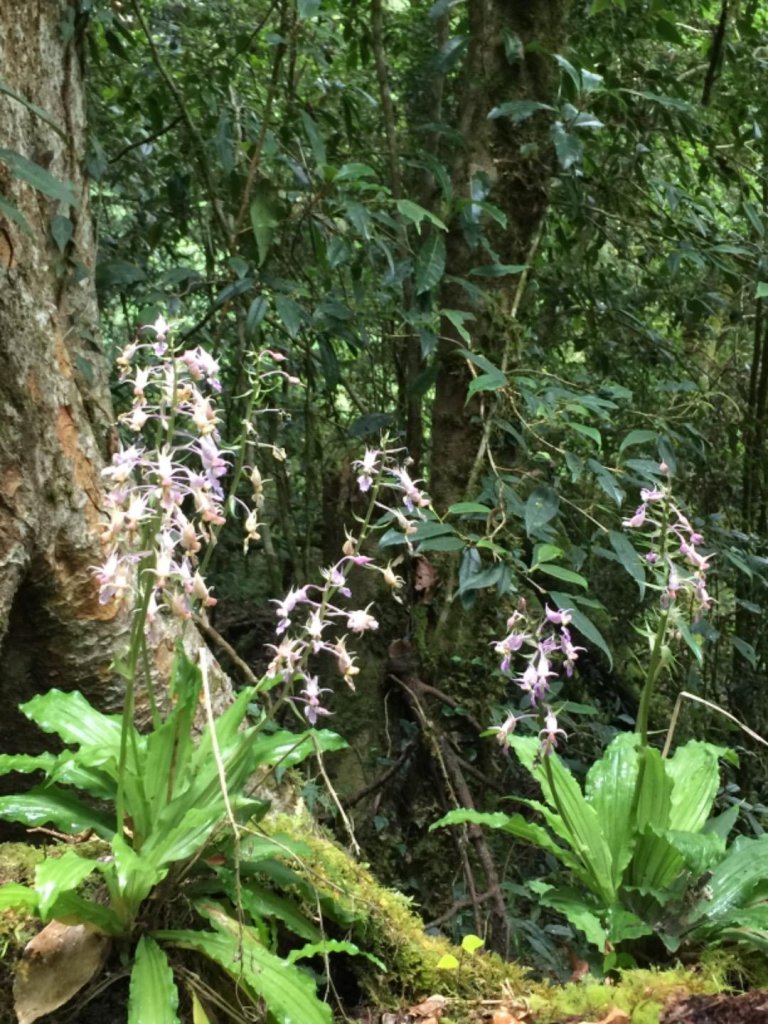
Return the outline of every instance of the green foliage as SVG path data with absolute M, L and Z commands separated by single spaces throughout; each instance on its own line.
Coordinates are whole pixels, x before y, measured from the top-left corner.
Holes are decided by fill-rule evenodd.
M 199 707 L 201 673 L 181 652 L 175 657 L 169 712 L 161 723 L 144 735 L 129 725 L 127 757 L 122 774 L 128 829 L 119 833 L 114 826 L 123 722 L 121 716 L 98 713 L 80 694 L 52 690 L 29 701 L 22 709 L 30 720 L 68 745 L 61 755 L 1 756 L 0 772 L 42 770 L 46 780 L 24 795 L 0 797 L 0 817 L 30 825 L 46 823 L 72 835 L 91 828 L 108 843 L 109 855 L 82 856 L 74 849 L 42 861 L 35 869 L 34 885 L 0 885 L 0 907 L 32 913 L 42 920 L 84 924 L 123 943 L 134 943 L 128 1021 L 175 1022 L 178 997 L 166 947 L 193 948 L 222 966 L 255 1002 L 263 999 L 277 1020 L 329 1024 L 330 1009 L 318 999 L 312 979 L 269 948 L 269 921 L 278 921 L 296 935 L 316 942 L 311 955 L 327 952 L 322 941 L 293 898 L 278 895 L 269 885 L 286 881 L 268 862 L 286 848 L 277 840 L 261 839 L 258 860 L 253 846 L 233 846 L 225 831 L 232 815 L 251 830 L 268 809 L 268 802 L 250 795 L 249 785 L 276 767 L 298 764 L 311 753 L 340 747 L 340 738 L 325 730 L 299 735 L 280 730 L 264 733 L 263 722 L 248 726 L 246 716 L 256 688 L 245 689 L 215 723 L 216 746 L 209 724 L 194 742 L 195 716 Z M 174 906 L 181 897 L 196 917 L 207 919 L 215 931 L 158 928 L 155 922 L 167 918 L 163 900 Z M 98 874 L 106 899 L 84 896 L 81 884 Z M 201 901 L 197 893 L 218 894 L 223 902 Z
M 619 734 L 589 770 L 583 788 L 557 755 L 541 757 L 537 739 L 513 736 L 508 739 L 523 766 L 540 785 L 545 801 L 520 800 L 543 817 L 546 828 L 529 822 L 523 815 L 456 810 L 448 813 L 434 827 L 471 822 L 504 831 L 547 852 L 562 865 L 554 880 L 530 883 L 542 903 L 558 911 L 604 955 L 607 967 L 628 961 L 616 958 L 637 948 L 647 936 L 657 935 L 671 953 L 683 944 L 701 948 L 735 941 L 757 948 L 767 948 L 768 918 L 762 901 L 768 843 L 765 836 L 754 839 L 739 836 L 730 847 L 725 844 L 736 815 L 720 819 L 710 817 L 719 785 L 719 757 L 734 758 L 732 752 L 698 741 L 689 742 L 664 761 L 655 749 L 642 746 L 636 734 Z M 568 884 L 568 875 L 580 885 Z

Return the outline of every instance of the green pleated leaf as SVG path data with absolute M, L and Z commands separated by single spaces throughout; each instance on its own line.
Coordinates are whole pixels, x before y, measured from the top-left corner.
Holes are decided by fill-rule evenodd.
M 114 833 L 114 819 L 89 806 L 72 793 L 52 785 L 36 787 L 23 794 L 0 797 L 0 818 L 20 822 L 31 827 L 48 824 L 53 824 L 59 829 L 70 834 L 75 834 L 92 829 L 102 838 L 110 839 Z
M 49 857 L 36 866 L 35 873 L 35 887 L 39 900 L 40 915 L 46 917 L 48 912 L 62 893 L 76 889 L 97 867 L 97 861 L 80 857 L 74 851 L 68 850 L 60 857 Z
M 740 836 L 733 843 L 725 857 L 715 869 L 708 885 L 710 898 L 702 899 L 691 916 L 694 921 L 708 924 L 729 920 L 729 915 L 745 903 L 753 887 L 768 876 L 768 833 L 756 838 Z
M 119 750 L 121 730 L 121 715 L 106 715 L 96 711 L 78 691 L 65 692 L 53 689 L 37 696 L 21 706 L 21 711 L 43 731 L 57 734 L 66 743 Z
M 669 823 L 669 827 L 680 831 L 699 832 L 709 818 L 720 783 L 719 757 L 726 755 L 726 749 L 700 741 L 691 741 L 676 750 L 675 754 L 667 760 L 667 772 L 673 782 Z
M 618 905 L 614 905 L 609 911 L 607 917 L 608 936 L 610 941 L 614 945 L 625 940 L 639 938 L 643 936 L 653 934 L 654 929 L 648 924 L 635 914 Z
M 158 866 L 148 857 L 138 853 L 120 836 L 115 835 L 111 844 L 113 856 L 111 867 L 114 872 L 114 878 L 120 898 L 126 902 L 134 913 L 138 911 L 140 905 L 153 889 L 167 875 L 167 869 Z
M 575 928 L 583 933 L 589 943 L 594 945 L 602 952 L 606 952 L 606 944 L 608 940 L 608 934 L 602 922 L 593 909 L 586 905 L 583 895 L 571 890 L 553 888 L 547 884 L 534 882 L 529 885 L 538 894 L 541 904 L 556 910 L 564 915 Z
M 643 890 L 661 890 L 678 875 L 683 865 L 683 858 L 664 836 L 669 824 L 673 783 L 666 770 L 666 763 L 655 748 L 644 748 L 640 753 L 640 772 L 638 786 L 635 827 L 638 833 L 631 869 L 631 878 L 634 885 Z
M 317 998 L 314 985 L 307 974 L 263 948 L 250 928 L 240 929 L 238 923 L 208 905 L 208 913 L 217 929 L 213 932 L 186 930 L 168 930 L 154 933 L 157 939 L 184 948 L 194 949 L 218 964 L 229 973 L 253 1000 L 263 1000 L 269 1012 L 279 1024 L 331 1024 L 331 1008 Z
M 0 754 L 0 774 L 6 774 L 10 772 L 29 773 L 36 771 L 43 771 L 48 773 L 56 763 L 57 758 L 54 754 L 46 752 L 39 755 L 32 755 L 18 754 L 14 755 Z
M 694 878 L 702 876 L 705 872 L 713 869 L 723 858 L 725 854 L 725 841 L 713 831 L 709 833 L 684 831 L 676 831 L 670 829 L 664 834 L 667 840 L 682 857 L 686 868 Z
M 576 858 L 566 849 L 557 843 L 546 829 L 539 825 L 528 821 L 519 814 L 508 815 L 502 812 L 480 812 L 468 809 L 458 809 L 449 812 L 430 826 L 430 830 L 435 828 L 468 823 L 482 825 L 486 827 L 503 830 L 516 837 L 539 847 L 552 855 L 567 867 L 578 872 L 581 866 Z M 543 809 L 533 801 L 525 801 L 539 810 Z
M 123 938 L 129 930 L 130 922 L 123 922 L 110 907 L 70 890 L 60 894 L 51 908 L 47 916 L 49 920 L 57 920 L 70 925 L 85 924 L 106 935 Z
M 240 906 L 257 922 L 264 918 L 281 920 L 293 934 L 311 942 L 320 942 L 322 932 L 302 912 L 295 901 L 279 894 L 267 887 L 249 879 L 238 888 L 231 871 L 218 871 L 224 883 L 226 892 L 234 902 L 239 901 Z
M 633 810 L 638 771 L 637 735 L 633 733 L 624 733 L 616 736 L 603 755 L 591 768 L 586 778 L 585 793 L 587 801 L 595 810 L 601 823 L 606 841 L 611 852 L 613 885 L 618 886 L 632 855 L 636 838 Z
M 299 960 L 332 953 L 340 953 L 351 956 L 361 956 L 373 963 L 381 972 L 386 973 L 388 968 L 379 958 L 359 947 L 354 943 L 347 940 L 324 939 L 291 951 L 287 958 L 290 963 L 294 963 Z M 478 940 L 481 946 L 484 940 Z
M 8 883 L 0 887 L 0 912 L 9 909 L 28 912 L 39 916 L 38 904 L 39 900 L 35 889 L 16 883 Z
M 178 1010 L 178 992 L 166 954 L 150 936 L 143 935 L 140 939 L 136 949 L 130 982 L 128 1012 L 128 1024 L 179 1024 Z
M 572 774 L 555 754 L 548 755 L 546 763 L 538 759 L 539 741 L 534 737 L 512 736 L 508 740 L 521 761 L 539 783 L 548 805 L 561 820 L 564 838 L 581 865 L 588 885 L 607 908 L 615 902 L 611 851 L 603 835 L 600 821 L 593 807 L 588 804 Z

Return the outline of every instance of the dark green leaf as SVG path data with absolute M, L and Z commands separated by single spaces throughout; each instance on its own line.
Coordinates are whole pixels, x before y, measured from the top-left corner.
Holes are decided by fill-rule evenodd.
M 53 199 L 71 206 L 77 206 L 78 202 L 73 185 L 69 182 L 58 179 L 45 169 L 18 153 L 4 148 L 0 148 L 0 161 L 4 162 L 15 176 L 24 181 L 32 187 Z
M 440 281 L 444 273 L 446 256 L 445 242 L 442 234 L 434 230 L 423 242 L 416 255 L 414 272 L 416 293 L 421 294 L 434 288 Z
M 505 387 L 507 383 L 507 379 L 504 373 L 499 370 L 494 370 L 493 372 L 481 374 L 475 377 L 471 380 L 467 389 L 467 398 L 469 399 L 473 394 L 483 391 L 496 391 Z
M 71 220 L 67 217 L 57 214 L 52 218 L 50 227 L 51 235 L 59 251 L 63 253 L 71 240 L 73 233 L 73 226 Z
M 65 131 L 44 109 L 33 103 L 1 81 L 0 82 L 0 93 L 8 96 L 21 104 L 51 127 L 63 140 L 67 138 Z
M 575 164 L 581 161 L 583 153 L 583 144 L 575 135 L 567 131 L 562 122 L 557 121 L 550 130 L 559 164 L 563 170 L 567 170 Z
M 17 207 L 0 195 L 0 214 L 6 216 L 18 226 L 26 235 L 32 235 L 31 227 L 26 219 L 17 208 Z
M 303 319 L 303 312 L 300 306 L 292 299 L 287 296 L 280 294 L 275 297 L 275 306 L 278 316 L 292 338 L 294 338 L 298 335 Z
M 559 510 L 560 502 L 559 496 L 553 488 L 547 485 L 540 485 L 529 495 L 525 508 L 525 524 L 526 532 L 529 537 L 536 533 L 556 516 Z
M 580 574 L 574 571 L 552 563 L 545 563 L 537 566 L 537 571 L 542 572 L 560 581 L 572 583 L 586 589 L 588 588 L 588 582 L 586 578 Z
M 620 563 L 625 570 L 637 583 L 640 593 L 640 599 L 644 596 L 646 580 L 645 571 L 645 562 L 625 534 L 611 530 L 609 534 L 609 540 Z
M 441 536 L 432 539 L 423 541 L 419 543 L 419 552 L 430 551 L 457 551 L 463 549 L 466 542 L 459 537 Z
M 492 108 L 487 117 L 493 119 L 504 117 L 509 117 L 515 125 L 529 118 L 539 110 L 554 110 L 551 106 L 540 102 L 529 100 L 516 100 L 503 103 L 496 107 Z

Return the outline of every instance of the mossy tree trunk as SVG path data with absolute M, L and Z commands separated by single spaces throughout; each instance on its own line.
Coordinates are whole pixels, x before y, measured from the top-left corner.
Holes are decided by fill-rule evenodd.
M 0 207 L 0 540 L 0 649 L 3 714 L 0 720 L 0 750 L 30 750 L 31 739 L 15 709 L 19 702 L 49 687 L 78 688 L 104 706 L 120 698 L 109 666 L 126 624 L 113 605 L 102 605 L 89 567 L 100 561 L 101 469 L 109 449 L 112 425 L 107 364 L 99 341 L 93 276 L 95 248 L 84 165 L 86 139 L 82 60 L 78 4 L 65 0 L 5 0 L 0 6 L 0 65 L 3 85 L 16 94 L 0 93 L 0 138 L 4 147 L 33 162 L 61 182 L 71 184 L 72 203 L 49 197 L 24 180 L 28 173 L 6 161 L 0 162 L 0 196 L 23 216 L 27 229 Z

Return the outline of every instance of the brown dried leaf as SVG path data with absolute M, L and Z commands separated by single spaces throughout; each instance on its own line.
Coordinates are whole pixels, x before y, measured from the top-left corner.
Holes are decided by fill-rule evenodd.
M 629 1015 L 624 1011 L 618 1008 L 612 1008 L 605 1017 L 600 1020 L 597 1024 L 628 1024 L 629 1020 Z
M 433 995 L 424 1001 L 416 1005 L 409 1008 L 408 1013 L 418 1020 L 422 1021 L 422 1024 L 429 1024 L 430 1019 L 438 1021 L 445 1008 L 449 1001 L 445 996 L 439 995 Z
M 74 996 L 101 969 L 109 947 L 109 938 L 82 925 L 65 925 L 58 921 L 51 921 L 26 946 L 15 976 L 13 989 L 15 1010 L 19 1024 L 29 1024 L 61 1006 Z

